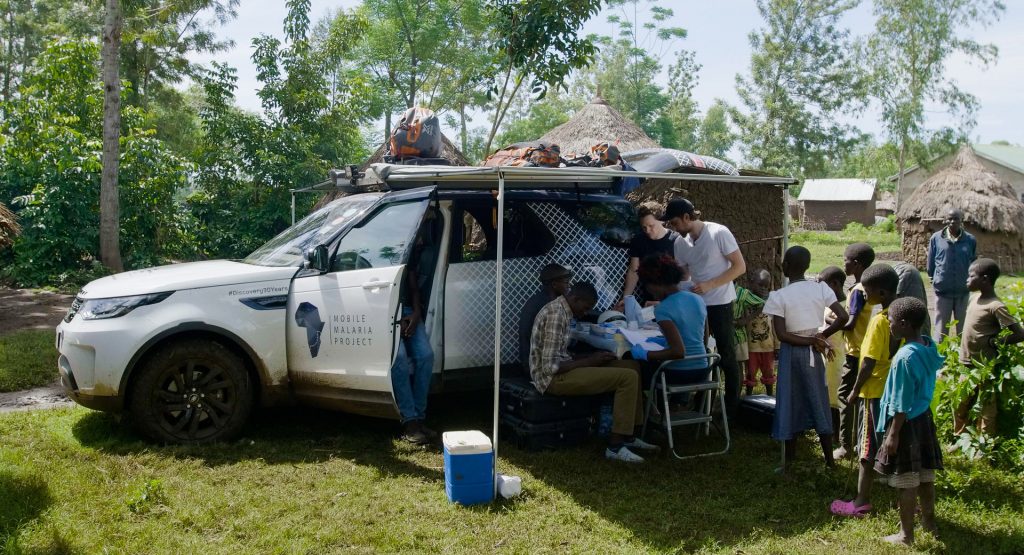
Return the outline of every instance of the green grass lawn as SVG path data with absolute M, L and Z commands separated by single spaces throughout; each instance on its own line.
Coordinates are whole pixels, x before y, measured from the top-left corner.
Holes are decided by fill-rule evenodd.
M 791 233 L 789 239 L 789 245 L 800 245 L 806 247 L 811 253 L 811 262 L 809 273 L 816 274 L 826 267 L 834 265 L 843 268 L 844 264 L 843 255 L 846 247 L 852 243 L 865 242 L 872 246 L 876 254 L 887 252 L 899 252 L 901 248 L 899 233 L 893 232 L 881 232 L 868 228 L 857 231 L 822 232 L 808 231 L 799 231 Z
M 0 392 L 16 391 L 45 385 L 54 381 L 57 377 L 56 363 L 58 355 L 54 345 L 54 332 L 50 330 L 23 330 L 0 336 Z
M 394 423 L 339 414 L 293 409 L 260 413 L 241 441 L 200 447 L 162 447 L 143 442 L 108 415 L 77 408 L 0 415 L 0 548 L 12 553 L 325 553 L 348 552 L 560 553 L 683 552 L 722 553 L 907 553 L 876 539 L 897 529 L 893 492 L 879 484 L 873 501 L 878 512 L 863 520 L 836 519 L 826 510 L 833 497 L 853 495 L 855 472 L 851 464 L 826 472 L 805 441 L 792 479 L 775 476 L 779 447 L 764 435 L 740 432 L 731 455 L 684 462 L 660 456 L 639 467 L 604 461 L 600 443 L 558 452 L 526 453 L 502 444 L 499 471 L 523 477 L 524 495 L 514 500 L 466 508 L 446 502 L 441 453 L 408 447 L 394 440 Z M 916 549 L 934 553 L 1013 553 L 1024 549 L 1024 482 L 1020 477 L 953 459 L 940 476 L 938 511 L 940 538 L 921 535 Z M 490 406 L 487 394 L 433 399 L 431 424 L 441 429 L 489 428 Z

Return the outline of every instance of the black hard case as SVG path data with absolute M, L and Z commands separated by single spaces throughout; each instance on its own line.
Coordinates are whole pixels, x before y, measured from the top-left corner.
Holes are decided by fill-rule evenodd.
M 531 423 L 553 422 L 593 416 L 602 397 L 596 396 L 557 396 L 538 392 L 531 382 L 524 378 L 508 378 L 501 380 L 499 391 L 500 411 L 503 416 L 507 415 Z
M 761 394 L 742 397 L 739 404 L 738 416 L 739 424 L 744 427 L 751 430 L 764 433 L 771 433 L 775 412 L 776 399 L 770 396 Z
M 554 422 L 533 423 L 508 415 L 503 415 L 501 419 L 503 438 L 515 444 L 518 448 L 531 451 L 550 450 L 576 446 L 587 440 L 590 435 L 591 425 L 591 419 L 587 417 L 576 418 Z

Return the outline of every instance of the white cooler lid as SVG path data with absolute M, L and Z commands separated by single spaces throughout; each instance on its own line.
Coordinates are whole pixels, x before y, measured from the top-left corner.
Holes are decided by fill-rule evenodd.
M 492 452 L 492 446 L 490 438 L 479 430 L 472 430 L 470 431 L 456 431 L 444 432 L 442 437 L 444 446 L 447 451 L 452 454 L 475 454 L 488 453 Z

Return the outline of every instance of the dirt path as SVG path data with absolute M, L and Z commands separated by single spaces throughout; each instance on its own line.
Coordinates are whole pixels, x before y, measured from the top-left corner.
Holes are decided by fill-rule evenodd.
M 35 290 L 0 288 L 0 312 L 3 316 L 0 320 L 0 335 L 26 329 L 54 330 L 70 306 L 74 296 Z M 39 409 L 74 405 L 65 395 L 57 381 L 45 387 L 0 394 L 0 413 L 21 410 Z
M 0 288 L 0 313 L 3 317 L 0 321 L 0 335 L 24 329 L 53 329 L 59 324 L 60 320 L 67 312 L 73 300 L 74 296 L 35 290 Z

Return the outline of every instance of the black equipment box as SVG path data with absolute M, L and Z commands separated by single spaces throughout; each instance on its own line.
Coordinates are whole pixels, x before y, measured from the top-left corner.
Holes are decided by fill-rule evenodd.
M 561 421 L 592 416 L 596 411 L 602 396 L 558 396 L 539 393 L 529 380 L 522 378 L 501 379 L 499 391 L 500 412 L 502 416 L 510 416 L 531 423 Z
M 591 419 L 587 417 L 569 419 L 555 422 L 533 423 L 506 414 L 501 417 L 502 430 L 503 436 L 515 444 L 518 448 L 531 451 L 549 450 L 576 446 L 586 441 L 590 435 Z
M 772 396 L 761 394 L 756 395 L 750 395 L 742 397 L 739 404 L 738 415 L 739 424 L 746 428 L 763 433 L 771 433 L 775 413 L 776 399 Z

